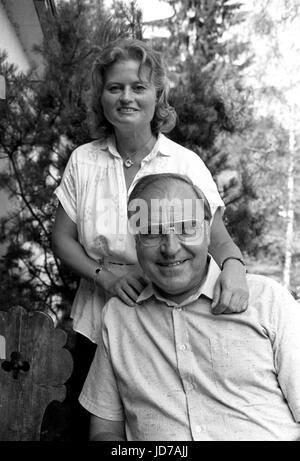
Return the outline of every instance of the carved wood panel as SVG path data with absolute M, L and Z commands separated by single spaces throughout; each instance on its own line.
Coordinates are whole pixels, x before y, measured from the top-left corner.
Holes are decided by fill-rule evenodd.
M 64 400 L 66 393 L 65 383 L 72 373 L 73 364 L 70 352 L 64 348 L 67 338 L 67 333 L 60 329 L 55 329 L 53 321 L 47 314 L 38 311 L 28 312 L 19 306 L 11 308 L 8 312 L 0 312 L 0 336 L 2 336 L 2 357 L 0 357 L 0 441 L 24 441 L 39 440 L 41 423 L 46 409 L 50 402 L 56 400 L 60 402 Z M 3 342 L 5 342 L 5 356 L 3 359 Z

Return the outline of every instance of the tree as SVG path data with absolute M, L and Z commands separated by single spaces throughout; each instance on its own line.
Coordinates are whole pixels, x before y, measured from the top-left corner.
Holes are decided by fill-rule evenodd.
M 170 135 L 172 139 L 195 151 L 206 163 L 219 185 L 227 206 L 226 217 L 231 233 L 242 250 L 250 253 L 255 246 L 250 244 L 253 234 L 249 225 L 250 221 L 257 235 L 262 232 L 263 224 L 259 216 L 253 215 L 251 203 L 257 199 L 252 177 L 247 174 L 245 162 L 232 162 L 232 155 L 236 158 L 237 154 L 227 151 L 224 147 L 234 133 L 242 133 L 252 121 L 252 106 L 249 89 L 243 84 L 242 73 L 252 60 L 248 50 L 248 43 L 237 37 L 236 29 L 244 20 L 241 4 L 222 0 L 206 1 L 208 0 L 192 1 L 168 0 L 175 14 L 166 22 L 170 35 L 169 39 L 153 41 L 165 54 L 172 83 L 172 102 L 178 114 L 179 122 Z M 230 172 L 226 184 L 219 178 L 225 178 L 224 172 Z M 241 174 L 234 174 L 238 166 Z M 156 20 L 156 25 L 161 24 Z
M 229 200 L 231 204 L 228 226 L 232 232 L 232 225 L 243 242 L 251 259 L 255 258 L 280 267 L 283 256 L 282 250 L 283 244 L 282 236 L 279 231 L 285 223 L 282 217 L 278 215 L 278 210 L 283 210 L 284 198 L 281 193 L 285 178 L 283 173 L 285 166 L 285 144 L 288 138 L 288 133 L 272 116 L 266 117 L 253 118 L 252 124 L 242 133 L 238 133 L 225 139 L 222 148 L 230 154 L 232 169 L 235 173 L 235 186 L 231 188 Z M 249 214 L 244 214 L 242 204 L 245 196 L 250 210 Z
M 77 282 L 76 276 L 70 274 L 53 255 L 51 248 L 51 230 L 57 202 L 53 192 L 59 181 L 70 154 L 73 148 L 90 140 L 86 103 L 88 96 L 90 71 L 97 52 L 106 42 L 119 36 L 131 35 L 132 29 L 128 21 L 111 17 L 105 9 L 102 1 L 90 0 L 73 0 L 69 2 L 62 2 L 57 4 L 57 15 L 50 23 L 48 18 L 44 22 L 47 27 L 45 45 L 36 51 L 42 53 L 45 61 L 45 73 L 41 82 L 32 81 L 31 74 L 26 75 L 17 72 L 14 66 L 8 64 L 3 53 L 0 58 L 0 74 L 5 76 L 7 84 L 7 102 L 0 107 L 0 144 L 1 154 L 8 162 L 8 170 L 0 174 L 0 187 L 5 188 L 13 199 L 17 201 L 15 209 L 7 216 L 1 220 L 1 242 L 7 242 L 7 251 L 0 263 L 2 275 L 0 290 L 1 309 L 7 309 L 13 304 L 19 304 L 28 309 L 45 307 L 51 309 L 57 304 L 62 308 L 69 306 L 73 298 Z
M 298 197 L 300 192 L 296 179 L 299 169 L 299 146 L 298 142 L 299 134 L 297 127 L 299 123 L 299 91 L 300 87 L 299 72 L 299 45 L 295 38 L 300 24 L 300 2 L 287 0 L 265 0 L 261 1 L 253 0 L 249 6 L 248 23 L 248 34 L 256 55 L 248 80 L 254 89 L 255 105 L 255 111 L 258 117 L 274 118 L 276 129 L 285 133 L 284 139 L 285 143 L 281 143 L 281 152 L 274 152 L 274 156 L 278 160 L 274 165 L 274 169 L 280 171 L 281 179 L 277 185 L 282 197 L 277 202 L 277 208 L 274 212 L 277 218 L 277 222 L 273 221 L 273 228 L 272 233 L 280 234 L 281 245 L 278 249 L 282 271 L 280 278 L 286 287 L 300 283 L 296 268 L 298 248 L 297 245 L 297 224 L 299 225 Z M 276 137 L 275 133 L 269 130 L 265 135 Z M 273 171 L 268 176 L 270 183 L 272 184 Z M 278 233 L 278 222 L 281 222 L 281 229 Z M 268 61 L 268 66 L 264 65 Z

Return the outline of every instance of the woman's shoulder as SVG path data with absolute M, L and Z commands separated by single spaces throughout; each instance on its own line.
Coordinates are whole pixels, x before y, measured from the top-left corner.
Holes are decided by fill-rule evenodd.
M 103 140 L 97 139 L 84 144 L 80 145 L 74 149 L 71 155 L 73 161 L 78 162 L 92 161 L 93 162 L 98 160 L 101 155 L 106 155 L 107 149 L 107 141 Z
M 159 141 L 159 149 L 161 153 L 175 158 L 179 158 L 185 160 L 194 161 L 200 163 L 204 163 L 202 159 L 193 151 L 181 145 L 162 134 L 161 133 Z
M 202 159 L 193 151 L 175 142 L 163 135 L 161 135 L 158 149 L 161 154 L 165 156 L 169 157 L 171 164 L 176 165 L 180 169 L 191 171 L 209 171 Z
M 160 135 L 160 143 L 158 149 L 164 159 L 165 168 L 189 176 L 197 185 L 200 179 L 202 187 L 204 187 L 204 180 L 206 180 L 206 185 L 215 189 L 216 189 L 214 181 L 208 168 L 202 159 L 193 151 L 175 142 L 163 135 Z

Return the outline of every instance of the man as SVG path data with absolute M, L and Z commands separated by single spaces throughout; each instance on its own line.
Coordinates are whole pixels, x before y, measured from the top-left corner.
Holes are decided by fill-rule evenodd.
M 300 436 L 300 308 L 289 293 L 276 282 L 263 276 L 249 275 L 250 301 L 248 310 L 242 313 L 219 316 L 212 315 L 211 306 L 214 284 L 221 270 L 208 254 L 210 213 L 209 206 L 202 193 L 183 176 L 161 174 L 142 178 L 130 196 L 130 208 L 132 203 L 146 204 L 147 212 L 134 219 L 137 215 L 131 211 L 130 221 L 135 229 L 138 260 L 150 282 L 141 294 L 135 307 L 130 307 L 113 297 L 104 308 L 102 334 L 96 355 L 80 397 L 80 402 L 91 414 L 91 440 L 262 440 L 297 440 Z M 180 215 L 180 208 L 173 207 L 175 198 L 182 204 L 193 204 Z

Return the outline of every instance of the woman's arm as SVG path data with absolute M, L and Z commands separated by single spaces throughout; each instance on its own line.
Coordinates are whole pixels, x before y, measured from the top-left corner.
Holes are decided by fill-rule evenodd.
M 52 248 L 55 255 L 69 268 L 75 273 L 90 281 L 94 280 L 95 271 L 99 265 L 97 262 L 88 256 L 78 240 L 77 226 L 69 217 L 60 204 L 59 205 L 56 214 L 52 235 Z
M 214 215 L 213 220 L 211 226 L 211 241 L 209 250 L 214 259 L 220 267 L 225 259 L 228 257 L 234 257 L 242 259 L 243 258 L 240 250 L 233 241 L 228 232 L 224 224 L 222 217 L 222 213 L 221 208 L 218 208 Z
M 211 239 L 209 251 L 219 266 L 222 267 L 222 272 L 217 282 L 215 289 L 212 307 L 215 314 L 226 313 L 241 312 L 247 309 L 249 294 L 246 276 L 246 270 L 242 263 L 237 260 L 242 259 L 242 255 L 239 249 L 234 243 L 225 227 L 220 207 L 215 213 L 211 227 Z M 231 257 L 239 259 L 228 259 L 223 265 L 225 259 Z
M 125 425 L 123 421 L 112 421 L 101 418 L 91 414 L 90 427 L 90 441 L 126 441 L 125 434 Z
M 52 246 L 54 254 L 67 266 L 74 272 L 80 276 L 101 286 L 112 294 L 118 296 L 127 304 L 132 306 L 143 286 L 142 282 L 133 276 L 123 277 L 119 278 L 105 268 L 96 276 L 95 270 L 100 266 L 96 261 L 89 257 L 78 240 L 77 226 L 69 217 L 60 204 L 59 205 L 57 211 L 52 234 Z

